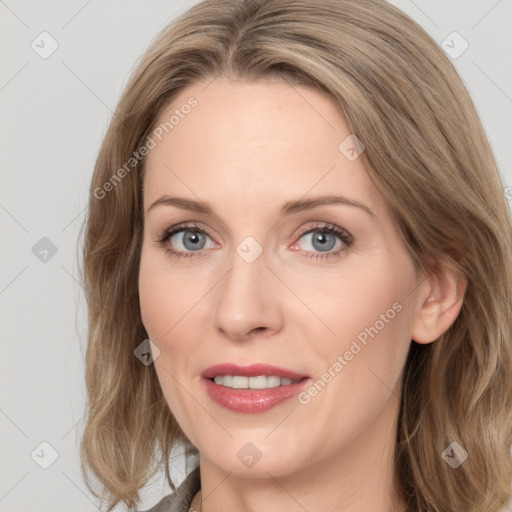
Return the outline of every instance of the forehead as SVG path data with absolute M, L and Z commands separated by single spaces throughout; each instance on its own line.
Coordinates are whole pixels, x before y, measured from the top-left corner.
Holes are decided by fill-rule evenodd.
M 259 81 L 255 82 L 230 82 L 224 79 L 199 82 L 183 90 L 160 115 L 155 127 L 160 128 L 159 137 L 153 137 L 156 145 L 147 156 L 144 190 L 145 207 L 159 196 L 166 193 L 206 199 L 209 203 L 222 205 L 228 202 L 238 208 L 273 206 L 290 199 L 296 199 L 310 193 L 314 195 L 338 192 L 362 201 L 378 210 L 380 200 L 360 158 L 349 160 L 344 151 L 344 141 L 351 140 L 352 135 L 344 117 L 332 99 L 315 90 L 282 82 Z

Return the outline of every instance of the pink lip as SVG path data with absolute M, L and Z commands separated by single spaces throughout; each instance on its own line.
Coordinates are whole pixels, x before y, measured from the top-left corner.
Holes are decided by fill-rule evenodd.
M 276 406 L 286 400 L 298 394 L 313 382 L 310 378 L 292 371 L 265 364 L 255 364 L 247 366 L 240 366 L 233 364 L 221 364 L 209 368 L 202 373 L 203 383 L 210 398 L 222 406 L 232 411 L 253 414 L 266 411 Z M 303 379 L 299 382 L 272 388 L 255 390 L 249 389 L 233 389 L 216 384 L 212 379 L 218 375 L 234 375 L 247 376 L 270 375 L 293 379 Z

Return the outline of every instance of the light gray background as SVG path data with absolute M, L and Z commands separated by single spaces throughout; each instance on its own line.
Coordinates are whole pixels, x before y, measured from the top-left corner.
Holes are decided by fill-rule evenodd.
M 159 30 L 196 1 L 70 0 L 63 2 L 52 1 L 0 0 L 0 151 L 1 159 L 0 218 L 2 233 L 0 274 L 1 347 L 0 458 L 0 511 L 97 511 L 96 501 L 88 494 L 79 469 L 78 445 L 85 404 L 83 357 L 86 337 L 86 316 L 84 295 L 78 279 L 77 240 L 86 207 L 88 188 L 97 152 L 116 103 L 136 62 Z M 512 185 L 512 63 L 512 0 L 487 0 L 427 1 L 395 0 L 391 1 L 421 24 L 440 45 L 455 30 L 470 44 L 468 50 L 453 61 L 474 100 L 497 158 L 506 185 Z M 144 489 L 142 509 L 148 508 L 170 492 L 161 473 Z M 42 59 L 30 46 L 43 30 L 49 32 L 60 46 L 48 59 Z M 31 251 L 42 237 L 50 238 L 58 252 L 43 263 Z M 58 457 L 48 469 L 42 469 L 30 455 L 36 449 L 41 461 L 51 453 L 39 444 L 45 440 L 58 452 Z M 174 476 L 179 481 L 186 476 L 180 463 Z

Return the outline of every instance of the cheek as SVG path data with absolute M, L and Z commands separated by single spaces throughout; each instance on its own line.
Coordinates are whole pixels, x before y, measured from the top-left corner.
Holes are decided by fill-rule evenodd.
M 183 285 L 184 278 L 169 270 L 169 264 L 159 255 L 150 250 L 145 253 L 144 249 L 141 254 L 141 260 L 139 272 L 139 297 L 141 318 L 149 338 L 160 348 L 160 354 L 154 363 L 160 385 L 169 407 L 180 425 L 189 431 L 186 425 L 187 419 L 194 411 L 187 411 L 187 397 L 176 382 L 175 378 L 181 381 L 184 373 L 188 377 L 192 372 L 188 364 L 194 359 L 189 357 L 194 350 L 190 343 L 190 332 L 194 332 L 188 323 L 191 308 L 196 301 L 185 293 L 188 288 Z
M 410 342 L 409 334 L 411 309 L 404 299 L 405 282 L 400 283 L 397 274 L 380 272 L 372 274 L 372 279 L 368 279 L 365 286 L 361 286 L 361 281 L 355 278 L 345 280 L 342 294 L 336 299 L 334 295 L 326 297 L 323 320 L 335 332 L 334 336 L 328 332 L 324 337 L 326 344 L 310 345 L 310 360 L 315 361 L 316 377 L 320 382 L 314 388 L 309 390 L 312 409 L 319 420 L 341 431 L 352 432 L 355 424 L 362 426 L 370 423 L 383 408 L 399 385 L 401 372 Z
M 183 286 L 182 280 L 169 268 L 169 264 L 162 256 L 152 249 L 142 249 L 139 273 L 139 298 L 141 318 L 148 334 L 156 340 L 161 339 L 186 312 L 185 305 L 189 302 L 185 296 L 187 288 Z
M 200 277 L 197 273 L 191 277 L 191 272 L 182 272 L 175 268 L 171 268 L 171 263 L 164 257 L 151 249 L 142 252 L 139 273 L 139 299 L 141 319 L 149 338 L 157 344 L 161 350 L 161 359 L 171 359 L 171 352 L 175 356 L 184 351 L 191 352 L 200 341 L 196 339 L 197 325 L 207 318 L 211 318 L 211 311 L 208 311 L 208 291 L 212 286 L 207 279 Z
M 150 339 L 157 338 L 156 333 L 163 331 L 162 304 L 162 297 L 163 289 L 161 286 L 161 272 L 155 271 L 151 257 L 147 255 L 143 248 L 141 255 L 141 259 L 139 271 L 139 300 L 141 319 Z
M 389 327 L 401 316 L 400 309 L 405 295 L 402 291 L 407 287 L 405 282 L 393 266 L 389 266 L 384 269 L 381 265 L 364 265 L 354 264 L 343 269 L 342 273 L 326 275 L 316 274 L 314 281 L 308 277 L 295 278 L 293 282 L 295 294 L 303 299 L 304 304 L 297 304 L 297 310 L 303 310 L 305 305 L 312 314 L 305 315 L 305 319 L 310 318 L 307 323 L 327 342 L 332 341 L 331 347 L 338 343 L 337 348 L 341 348 L 346 342 L 358 337 L 364 342 L 366 330 L 376 325 L 378 331 L 390 331 Z
M 408 295 L 413 277 L 406 267 L 390 265 L 366 265 L 362 268 L 353 268 L 342 277 L 331 281 L 330 285 L 325 281 L 322 286 L 310 287 L 307 296 L 311 309 L 317 313 L 322 322 L 316 321 L 307 338 L 317 340 L 319 332 L 324 342 L 310 345 L 318 362 L 317 368 L 330 368 L 338 361 L 338 355 L 343 357 L 343 369 L 338 365 L 338 374 L 344 374 L 354 387 L 361 389 L 368 383 L 368 379 L 377 379 L 372 371 L 386 382 L 389 378 L 391 387 L 398 376 L 410 344 L 411 312 Z M 346 383 L 345 379 L 339 379 L 335 387 Z
M 141 317 L 144 326 L 150 338 L 157 342 L 163 341 L 168 333 L 172 328 L 183 307 L 182 294 L 176 292 L 180 285 L 179 280 L 170 278 L 173 274 L 163 260 L 152 250 L 142 249 L 139 273 L 139 298 Z

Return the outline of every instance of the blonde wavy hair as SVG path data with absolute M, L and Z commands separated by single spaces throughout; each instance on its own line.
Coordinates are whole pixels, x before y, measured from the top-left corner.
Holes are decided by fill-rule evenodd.
M 188 456 L 199 454 L 175 420 L 163 396 L 154 366 L 142 364 L 134 355 L 135 348 L 148 336 L 140 320 L 138 274 L 143 228 L 142 190 L 145 159 L 136 151 L 145 144 L 161 112 L 186 87 L 203 78 L 213 80 L 222 74 L 235 80 L 277 79 L 318 89 L 336 102 L 352 130 L 367 146 L 361 157 L 370 177 L 391 208 L 396 226 L 421 277 L 436 271 L 437 262 L 445 258 L 468 283 L 461 311 L 452 326 L 432 344 L 421 345 L 412 341 L 405 368 L 396 443 L 395 483 L 409 502 L 407 511 L 456 512 L 496 512 L 509 501 L 512 475 L 512 254 L 512 221 L 500 174 L 476 109 L 460 77 L 437 43 L 414 20 L 383 0 L 206 0 L 192 7 L 159 34 L 137 64 L 116 109 L 98 155 L 91 184 L 83 250 L 82 276 L 87 298 L 89 330 L 86 356 L 87 418 L 80 444 L 82 468 L 89 490 L 98 497 L 91 484 L 89 471 L 98 479 L 110 510 L 122 500 L 132 510 L 140 501 L 139 491 L 163 465 L 169 486 L 175 491 L 168 466 L 172 449 L 181 445 Z M 467 460 L 455 470 L 440 455 L 455 440 L 470 454 Z

